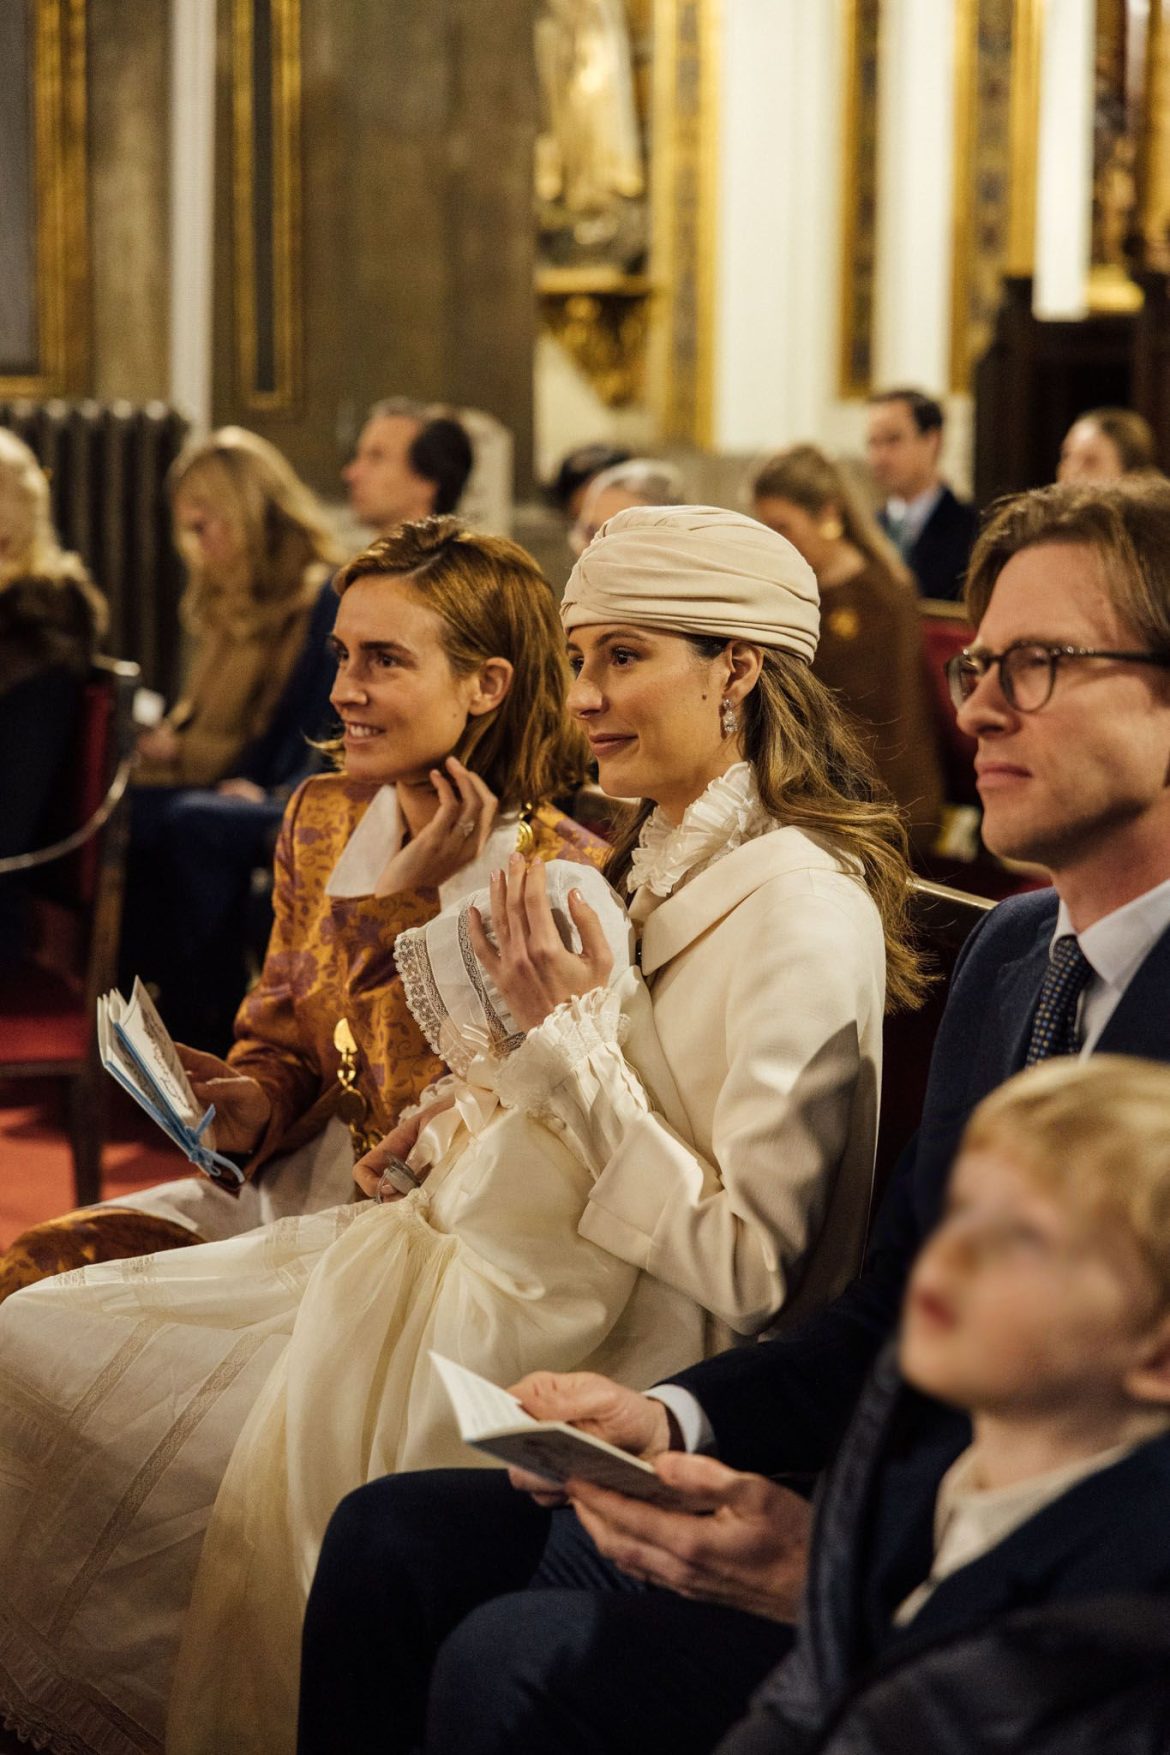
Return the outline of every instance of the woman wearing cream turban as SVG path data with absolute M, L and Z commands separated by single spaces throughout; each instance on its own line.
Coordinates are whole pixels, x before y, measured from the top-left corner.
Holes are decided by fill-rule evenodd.
M 0 1319 L 0 1557 L 11 1600 L 0 1608 L 0 1708 L 55 1749 L 96 1746 L 106 1755 L 161 1749 L 167 1693 L 169 1755 L 278 1755 L 294 1745 L 298 1617 L 332 1503 L 377 1474 L 465 1460 L 426 1355 L 431 1346 L 496 1379 L 587 1364 L 638 1383 L 831 1297 L 857 1267 L 869 1205 L 884 997 L 912 995 L 918 972 L 899 934 L 904 867 L 894 818 L 872 802 L 863 760 L 807 666 L 817 638 L 816 584 L 784 539 L 735 514 L 661 507 L 626 511 L 605 526 L 572 575 L 563 610 L 574 668 L 573 709 L 591 737 L 606 787 L 645 799 L 612 864 L 641 947 L 637 968 L 623 911 L 594 874 L 539 877 L 514 860 L 477 901 L 397 942 L 410 1007 L 456 1077 L 357 1168 L 370 1203 L 279 1223 L 238 1239 L 52 1279 L 9 1300 Z M 84 1315 L 85 1348 L 67 1345 Z

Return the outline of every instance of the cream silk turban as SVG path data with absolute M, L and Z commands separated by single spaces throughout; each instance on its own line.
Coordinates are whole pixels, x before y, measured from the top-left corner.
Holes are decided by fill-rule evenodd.
M 818 586 L 811 568 L 791 543 L 752 518 L 731 511 L 699 506 L 632 507 L 607 520 L 575 565 L 564 594 L 560 615 L 566 632 L 583 625 L 619 623 L 678 633 L 743 639 L 765 647 L 787 649 L 810 663 L 816 651 L 820 622 Z

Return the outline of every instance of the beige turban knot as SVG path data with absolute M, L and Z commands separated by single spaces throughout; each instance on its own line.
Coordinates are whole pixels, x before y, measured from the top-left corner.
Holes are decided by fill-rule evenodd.
M 783 648 L 811 662 L 819 634 L 819 591 L 813 571 L 791 543 L 756 520 L 725 509 L 685 506 L 628 508 L 606 521 L 575 565 L 564 594 L 560 615 L 566 631 L 582 625 L 624 623 L 692 635 L 740 638 L 766 647 Z

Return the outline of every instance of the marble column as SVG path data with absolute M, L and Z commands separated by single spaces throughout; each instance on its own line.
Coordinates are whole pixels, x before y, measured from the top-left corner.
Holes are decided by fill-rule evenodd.
M 940 395 L 949 378 L 955 115 L 954 98 L 955 8 L 931 0 L 885 0 L 879 76 L 878 212 L 874 373 L 876 385 L 911 384 Z
M 724 9 L 720 69 L 714 361 L 713 442 L 722 451 L 755 451 L 805 438 L 820 430 L 833 395 L 837 340 L 841 130 L 837 95 L 842 88 L 844 55 L 840 9 L 818 0 L 739 0 Z
M 171 0 L 171 201 L 170 400 L 189 414 L 195 434 L 207 431 L 212 422 L 213 270 L 215 187 L 216 0 Z
M 1034 311 L 1039 318 L 1074 319 L 1085 315 L 1091 248 L 1095 0 L 1050 0 L 1046 8 L 1041 73 L 1035 248 Z

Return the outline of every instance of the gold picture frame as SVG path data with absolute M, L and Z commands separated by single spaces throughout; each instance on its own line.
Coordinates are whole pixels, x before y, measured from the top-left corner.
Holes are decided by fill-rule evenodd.
M 34 370 L 0 375 L 0 397 L 42 398 L 87 390 L 91 357 L 86 139 L 86 0 L 31 0 L 30 73 L 32 96 L 32 208 L 36 350 Z

